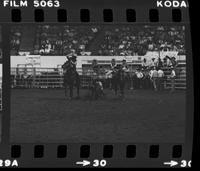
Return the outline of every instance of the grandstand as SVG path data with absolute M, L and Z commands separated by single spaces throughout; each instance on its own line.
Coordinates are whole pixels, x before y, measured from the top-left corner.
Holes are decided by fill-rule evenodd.
M 182 54 L 185 54 L 185 42 L 184 27 L 182 26 L 173 27 L 167 26 L 159 26 L 161 27 L 153 26 L 101 26 L 53 26 L 46 25 L 42 26 L 17 26 L 12 28 L 11 37 L 11 45 L 12 49 L 11 54 L 14 55 L 26 53 L 34 55 L 42 54 L 43 55 L 65 55 L 69 53 L 71 49 L 74 49 L 78 55 L 81 55 L 88 52 L 94 56 L 108 55 L 109 56 L 114 55 L 118 56 L 129 55 L 145 55 L 149 51 L 177 51 Z
M 66 55 L 70 53 L 71 49 L 77 50 L 75 51 L 80 54 L 86 52 L 89 46 L 89 43 L 91 43 L 95 37 L 98 32 L 99 27 L 97 26 L 90 27 L 86 26 L 62 26 L 64 27 L 56 26 L 50 26 L 47 25 L 43 26 L 17 26 L 12 28 L 11 35 L 11 48 L 12 46 L 11 54 L 13 55 L 24 54 L 32 54 L 36 55 L 40 54 L 45 55 Z
M 148 26 L 136 27 L 132 26 L 128 27 L 124 26 L 119 26 L 121 27 L 114 27 L 108 28 L 104 35 L 103 43 L 102 43 L 99 51 L 99 55 L 144 55 L 149 51 L 161 51 L 159 50 L 168 51 L 177 51 L 184 52 L 184 34 L 179 34 L 181 33 L 183 28 L 179 27 L 175 28 L 167 27 L 160 27 Z

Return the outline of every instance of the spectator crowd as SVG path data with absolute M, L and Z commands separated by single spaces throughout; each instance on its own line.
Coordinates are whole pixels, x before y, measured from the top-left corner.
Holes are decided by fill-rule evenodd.
M 21 41 L 22 35 L 22 33 L 21 26 L 14 26 L 16 27 L 12 27 L 11 29 L 11 33 L 10 42 L 11 50 L 13 53 L 11 54 L 17 54 L 19 52 L 20 48 Z
M 86 54 L 88 52 L 92 51 L 91 55 L 107 55 L 112 56 L 116 55 L 118 56 L 131 55 L 129 56 L 138 55 L 143 56 L 149 51 L 177 51 L 181 54 L 185 54 L 185 26 L 132 26 L 128 25 L 120 26 L 88 26 L 82 25 L 68 26 L 70 25 L 62 26 L 58 26 L 44 25 L 42 26 L 33 27 L 35 35 L 32 35 L 34 40 L 33 49 L 33 54 L 54 55 L 65 55 L 69 54 L 71 50 L 75 50 L 78 55 Z M 21 31 L 20 26 L 12 27 L 11 34 L 11 49 L 18 52 L 20 50 L 20 46 L 23 36 Z
M 144 56 L 148 51 L 179 51 L 180 53 L 184 53 L 185 49 L 184 44 L 185 35 L 184 34 L 184 27 L 169 27 L 159 26 L 161 27 L 153 26 L 121 26 L 119 27 L 112 27 L 107 30 L 104 35 L 104 40 L 99 51 L 99 55 L 125 55 L 129 56 L 138 55 Z
M 34 54 L 38 54 L 59 55 L 65 55 L 70 54 L 71 50 L 75 50 L 77 54 L 80 54 L 85 52 L 87 47 L 92 40 L 94 39 L 95 35 L 98 31 L 98 27 L 77 26 L 66 26 L 62 27 L 58 26 L 52 26 L 47 25 L 43 26 L 38 26 L 36 30 L 36 37 L 34 49 Z

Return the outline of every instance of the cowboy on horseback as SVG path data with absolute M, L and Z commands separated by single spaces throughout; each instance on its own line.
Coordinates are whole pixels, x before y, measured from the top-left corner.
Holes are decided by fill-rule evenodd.
M 64 80 L 65 94 L 66 96 L 67 86 L 69 86 L 70 92 L 70 97 L 72 100 L 73 96 L 73 88 L 75 84 L 77 88 L 77 95 L 79 98 L 79 91 L 80 81 L 78 72 L 76 70 L 77 56 L 75 52 L 76 51 L 72 51 L 72 53 L 66 56 L 67 60 L 62 66 L 64 74 Z
M 63 67 L 64 71 L 69 71 L 67 70 L 72 69 L 76 71 L 76 68 L 77 56 L 73 50 L 72 53 L 66 56 L 67 60 L 63 66 L 62 64 L 62 69 Z

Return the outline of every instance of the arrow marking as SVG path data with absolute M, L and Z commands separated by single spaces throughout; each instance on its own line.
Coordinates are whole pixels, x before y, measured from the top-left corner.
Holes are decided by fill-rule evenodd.
M 80 161 L 76 162 L 76 166 L 77 165 L 87 166 L 90 165 L 91 162 L 86 160 L 82 160 L 84 161 Z
M 173 161 L 168 162 L 164 162 L 164 165 L 170 165 L 168 166 L 173 167 L 179 164 L 178 163 L 178 162 L 171 160 Z

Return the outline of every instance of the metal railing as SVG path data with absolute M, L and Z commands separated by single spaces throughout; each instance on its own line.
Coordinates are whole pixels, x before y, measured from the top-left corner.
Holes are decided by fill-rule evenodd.
M 11 68 L 11 77 L 12 87 L 15 88 L 15 87 L 20 88 L 62 88 L 63 86 L 63 72 L 61 68 Z M 84 88 L 88 87 L 90 84 L 94 75 L 93 71 L 88 69 L 86 70 L 79 68 L 77 70 L 80 76 L 81 82 L 81 87 Z M 186 71 L 185 67 L 179 67 L 178 70 L 177 78 L 175 80 L 175 88 L 180 89 L 186 89 Z M 164 84 L 165 82 L 165 89 L 171 88 L 171 80 L 167 77 L 170 75 L 170 71 L 166 69 L 165 73 L 166 77 Z M 106 80 L 107 78 L 104 71 L 100 73 L 99 78 L 102 80 Z
M 34 68 L 30 67 L 32 68 L 11 68 L 11 79 L 12 87 L 25 88 L 62 88 L 63 86 L 63 79 L 64 81 L 63 74 L 63 70 L 60 68 Z M 92 80 L 93 75 L 94 75 L 92 70 L 83 70 L 80 68 L 78 68 L 77 71 L 79 73 L 81 81 L 81 87 L 88 87 L 90 83 Z M 104 74 L 100 74 L 99 76 L 101 79 L 105 79 L 105 75 Z
M 175 88 L 178 89 L 186 89 L 186 67 L 178 67 L 177 70 L 176 74 L 177 74 L 176 78 L 175 79 Z M 171 80 L 170 78 L 166 78 L 166 82 L 165 89 L 170 89 L 171 87 Z M 169 70 L 165 72 L 165 75 L 168 77 L 170 75 L 170 71 Z

